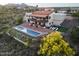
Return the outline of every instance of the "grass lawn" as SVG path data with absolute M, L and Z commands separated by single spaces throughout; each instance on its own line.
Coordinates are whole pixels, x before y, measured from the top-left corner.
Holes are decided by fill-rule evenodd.
M 52 26 L 58 28 L 57 32 L 58 31 L 63 32 L 66 32 L 68 29 L 62 26 Z
M 58 31 L 62 32 L 66 32 L 68 29 L 64 27 L 58 27 Z

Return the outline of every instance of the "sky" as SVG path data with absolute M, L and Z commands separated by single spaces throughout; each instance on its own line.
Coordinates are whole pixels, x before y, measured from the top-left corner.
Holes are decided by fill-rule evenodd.
M 33 6 L 38 5 L 40 7 L 79 7 L 79 3 L 28 3 L 28 5 L 35 5 Z
M 19 3 L 20 4 L 20 3 L 25 3 L 29 5 L 35 6 L 38 5 L 39 7 L 79 7 L 79 3 L 34 3 L 36 2 L 39 1 L 39 0 L 0 0 L 0 4 L 4 5 L 9 3 L 16 3 L 16 4 Z M 41 0 L 40 0 L 41 1 Z

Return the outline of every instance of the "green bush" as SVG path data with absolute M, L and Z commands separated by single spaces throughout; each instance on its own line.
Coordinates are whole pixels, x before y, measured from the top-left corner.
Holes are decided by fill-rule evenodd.
M 79 28 L 74 28 L 71 32 L 71 38 L 72 38 L 74 43 L 79 43 Z
M 72 16 L 75 17 L 79 17 L 79 12 L 75 13 L 72 13 Z
M 23 18 L 21 17 L 16 17 L 16 24 L 18 25 L 23 23 Z

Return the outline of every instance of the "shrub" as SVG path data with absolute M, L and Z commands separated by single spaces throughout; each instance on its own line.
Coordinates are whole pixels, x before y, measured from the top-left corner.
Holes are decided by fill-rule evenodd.
M 72 13 L 72 16 L 75 17 L 79 17 L 79 12 L 75 13 Z
M 16 24 L 18 25 L 23 23 L 23 21 L 22 17 L 16 17 Z
M 60 32 L 53 32 L 44 37 L 43 38 L 41 42 L 39 51 L 38 52 L 39 55 L 46 55 L 51 56 L 54 55 L 52 56 L 57 55 L 74 55 L 75 53 L 75 52 L 69 45 L 66 41 L 65 42 L 63 37 L 62 37 Z
M 79 41 L 79 28 L 74 28 L 71 32 L 71 38 L 72 38 L 74 43 L 78 43 Z

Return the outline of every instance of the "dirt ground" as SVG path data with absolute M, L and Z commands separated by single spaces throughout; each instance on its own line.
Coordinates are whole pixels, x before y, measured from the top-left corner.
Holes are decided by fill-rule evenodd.
M 0 37 L 0 56 L 28 56 L 37 55 L 37 50 L 35 49 L 26 47 L 26 46 L 12 38 L 13 37 L 10 37 L 6 34 L 2 35 Z

